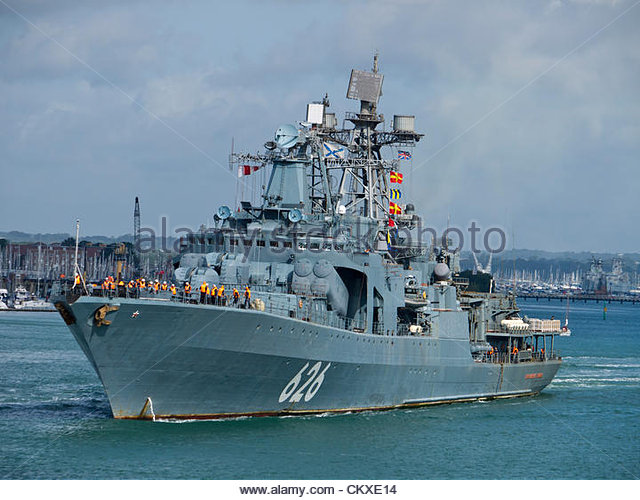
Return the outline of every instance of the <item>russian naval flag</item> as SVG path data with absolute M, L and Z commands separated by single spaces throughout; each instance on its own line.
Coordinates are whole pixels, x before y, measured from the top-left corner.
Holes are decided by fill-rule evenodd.
M 345 149 L 343 146 L 333 143 L 327 142 L 323 142 L 323 154 L 324 158 L 331 159 L 343 159 L 345 155 Z

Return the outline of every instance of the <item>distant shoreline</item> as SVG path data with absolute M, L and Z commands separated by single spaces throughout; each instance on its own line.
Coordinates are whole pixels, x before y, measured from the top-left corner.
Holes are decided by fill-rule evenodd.
M 55 309 L 18 309 L 8 308 L 6 309 L 0 309 L 0 313 L 7 312 L 35 312 L 50 313 L 54 313 L 58 311 Z

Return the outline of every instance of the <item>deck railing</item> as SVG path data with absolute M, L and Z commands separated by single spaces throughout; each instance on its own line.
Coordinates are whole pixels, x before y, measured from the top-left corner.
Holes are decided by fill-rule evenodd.
M 527 351 L 521 351 L 515 354 L 512 354 L 504 352 L 494 352 L 492 355 L 486 354 L 475 360 L 483 362 L 499 364 L 538 362 L 546 361 L 559 358 L 558 352 L 549 350 L 546 352 L 531 352 L 532 355 L 520 356 L 520 352 L 529 352 Z
M 98 288 L 91 289 L 90 295 L 94 296 L 112 298 L 161 299 L 176 302 L 198 304 L 245 309 L 255 309 L 284 317 L 296 319 L 320 325 L 333 327 L 361 333 L 366 332 L 366 321 L 343 317 L 325 309 L 317 309 L 311 306 L 313 300 L 320 297 L 313 295 L 304 296 L 305 301 L 300 308 L 299 305 L 288 307 L 276 304 L 270 301 L 263 301 L 264 310 L 254 302 L 252 306 L 244 297 L 244 287 L 236 286 L 241 296 L 235 301 L 232 295 L 226 293 L 222 297 L 207 295 L 201 302 L 201 292 L 192 290 L 190 295 L 181 290 L 173 294 L 171 289 L 155 291 L 146 287 L 142 289 L 138 288 L 118 287 L 114 290 Z M 256 292 L 261 288 L 266 289 L 267 287 L 252 287 L 251 291 Z M 226 292 L 230 290 L 225 286 Z M 233 285 L 229 288 L 233 291 Z
M 300 308 L 299 305 L 286 307 L 269 301 L 264 301 L 264 312 L 311 323 L 361 333 L 366 332 L 366 322 L 362 320 L 343 317 L 325 309 L 316 309 L 311 305 L 319 296 L 308 295 L 303 297 L 305 301 Z M 130 288 L 126 287 L 118 287 L 114 290 L 106 290 L 99 288 L 90 288 L 90 295 L 111 298 L 162 299 L 174 302 L 201 304 L 199 291 L 192 291 L 189 295 L 180 290 L 173 295 L 170 289 L 155 292 L 152 288 Z M 532 352 L 528 359 L 528 351 L 522 351 L 527 353 L 527 360 L 524 355 L 496 352 L 490 356 L 486 354 L 476 361 L 495 363 L 520 363 L 532 361 L 540 361 L 558 358 L 557 353 L 550 351 L 546 353 Z M 243 297 L 244 287 L 237 284 L 236 288 L 240 291 L 240 296 L 236 302 L 232 296 L 226 295 L 222 298 L 207 296 L 204 304 L 221 307 L 227 307 L 244 309 L 253 308 Z M 372 326 L 372 334 L 386 336 L 409 336 L 421 334 L 411 332 L 408 325 L 402 324 L 398 325 L 397 331 L 385 330 L 383 322 L 375 322 Z M 250 287 L 254 291 L 259 291 L 254 287 Z M 82 289 L 76 288 L 76 294 Z M 74 291 L 67 291 L 68 295 Z M 235 287 L 230 286 L 231 291 Z M 256 310 L 263 311 L 261 308 Z

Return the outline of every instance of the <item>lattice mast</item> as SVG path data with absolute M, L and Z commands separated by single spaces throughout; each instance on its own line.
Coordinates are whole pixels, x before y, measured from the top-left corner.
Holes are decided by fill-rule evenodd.
M 337 179 L 337 189 L 331 198 L 333 202 L 332 210 L 339 211 L 342 205 L 345 213 L 361 216 L 378 221 L 379 225 L 386 226 L 389 214 L 389 175 L 391 171 L 398 170 L 399 163 L 398 159 L 385 160 L 382 155 L 382 146 L 396 146 L 413 147 L 423 134 L 416 133 L 412 127 L 397 129 L 394 116 L 394 131 L 377 130 L 378 125 L 384 122 L 384 115 L 377 113 L 377 105 L 382 92 L 383 75 L 378 72 L 378 55 L 375 54 L 371 72 L 352 70 L 346 98 L 360 100 L 360 113 L 347 112 L 344 118 L 354 126 L 350 129 L 334 129 L 326 120 L 318 134 L 325 139 L 343 145 L 348 151 L 344 158 L 328 157 L 324 154 L 324 161 L 329 177 Z
M 305 177 L 309 205 L 302 209 L 308 214 L 332 219 L 336 214 L 356 216 L 368 219 L 378 226 L 380 234 L 386 231 L 389 213 L 389 175 L 392 170 L 398 170 L 399 163 L 398 159 L 385 160 L 381 150 L 384 146 L 397 146 L 412 147 L 423 136 L 414 131 L 413 127 L 398 129 L 395 125 L 392 131 L 376 130 L 385 117 L 377 112 L 378 101 L 382 93 L 383 76 L 378 69 L 378 55 L 375 54 L 371 72 L 352 70 L 346 98 L 360 101 L 359 113 L 347 112 L 344 120 L 352 124 L 353 128 L 338 128 L 335 114 L 328 112 L 329 100 L 326 94 L 322 101 L 309 104 L 307 108 L 307 120 L 296 126 L 286 125 L 279 128 L 273 141 L 265 143 L 266 153 L 244 154 L 234 152 L 229 156 L 232 170 L 236 165 L 240 176 L 242 166 L 250 171 L 254 168 L 261 168 L 270 163 L 279 162 L 278 169 L 285 170 L 283 163 L 289 162 L 308 165 Z M 272 194 L 284 190 L 277 185 L 271 184 L 265 193 L 263 207 L 274 207 L 279 204 L 279 196 Z M 284 182 L 285 176 L 280 175 L 279 179 Z

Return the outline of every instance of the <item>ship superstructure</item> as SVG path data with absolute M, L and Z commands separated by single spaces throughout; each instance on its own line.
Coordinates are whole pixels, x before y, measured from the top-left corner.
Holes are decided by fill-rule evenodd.
M 624 262 L 621 255 L 612 259 L 611 271 L 607 273 L 603 268 L 603 260 L 592 256 L 592 260 L 589 271 L 585 275 L 583 282 L 583 287 L 585 291 L 602 295 L 613 294 L 621 294 L 628 293 L 633 288 L 631 279 L 629 273 L 624 271 Z
M 260 203 L 241 202 L 238 207 L 219 206 L 213 228 L 204 228 L 181 241 L 181 253 L 175 261 L 174 291 L 136 287 L 80 293 L 80 286 L 54 302 L 103 382 L 116 418 L 212 418 L 245 415 L 270 415 L 380 409 L 489 398 L 537 394 L 552 380 L 562 361 L 554 350 L 554 337 L 562 332 L 558 322 L 521 318 L 513 297 L 484 291 L 467 292 L 465 283 L 451 274 L 458 270 L 458 254 L 432 240 L 420 241 L 421 219 L 403 192 L 402 162 L 412 157 L 412 148 L 423 136 L 414 130 L 414 116 L 396 115 L 387 130 L 377 108 L 383 80 L 375 57 L 372 71 L 352 71 L 346 97 L 360 101 L 359 112 L 347 113 L 341 129 L 327 99 L 309 104 L 304 122 L 280 126 L 261 154 L 232 154 L 231 161 L 242 175 L 268 168 L 269 176 Z

